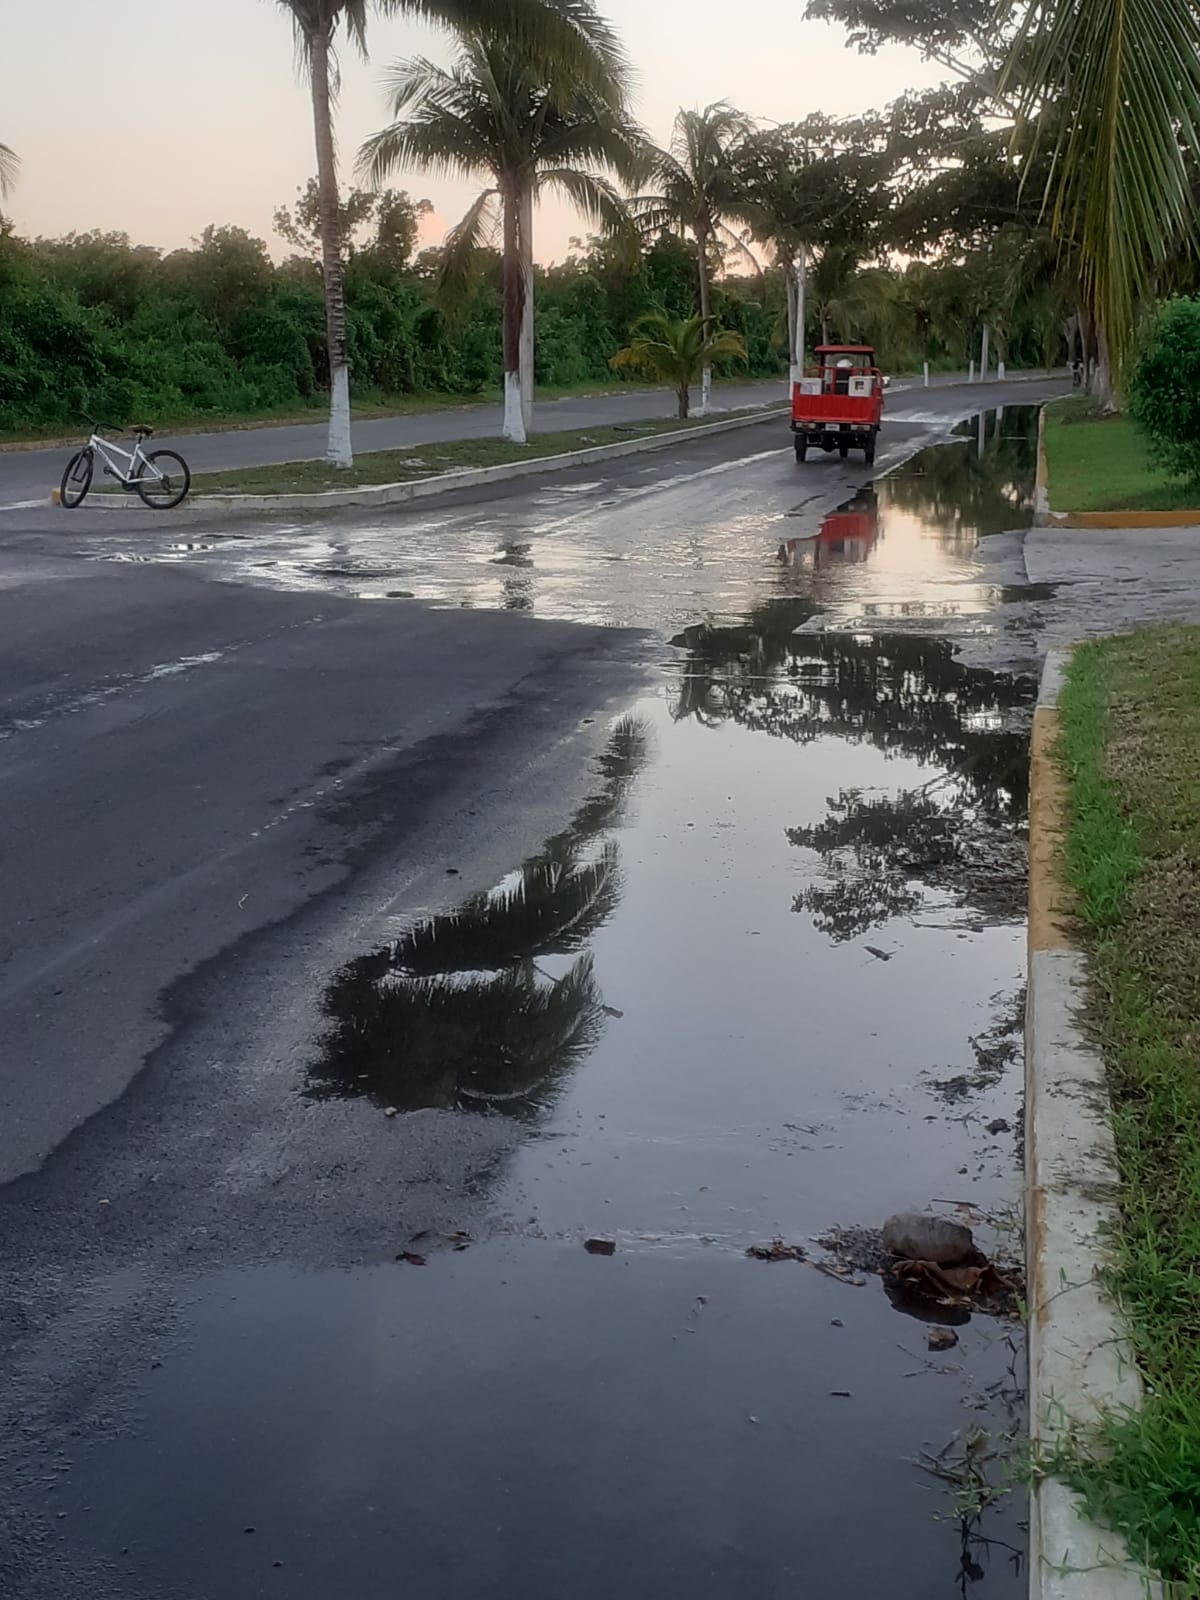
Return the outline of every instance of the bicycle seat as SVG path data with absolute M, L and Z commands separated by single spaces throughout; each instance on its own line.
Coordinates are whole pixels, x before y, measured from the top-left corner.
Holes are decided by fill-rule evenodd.
M 145 425 L 134 425 L 131 431 L 138 437 L 151 437 L 154 432 L 153 426 Z

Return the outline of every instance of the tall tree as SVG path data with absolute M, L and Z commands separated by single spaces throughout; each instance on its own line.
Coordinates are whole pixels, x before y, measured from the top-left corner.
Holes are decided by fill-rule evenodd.
M 486 180 L 487 184 L 448 239 L 442 261 L 442 289 L 450 294 L 464 285 L 485 241 L 501 232 L 503 273 L 504 438 L 524 443 L 532 426 L 534 286 L 532 224 L 535 199 L 546 191 L 559 193 L 594 223 L 613 230 L 629 223 L 626 209 L 608 174 L 632 181 L 643 171 L 645 140 L 624 112 L 623 73 L 616 67 L 598 89 L 569 70 L 543 70 L 519 48 L 484 34 L 464 39 L 457 61 L 448 70 L 422 58 L 397 64 L 390 75 L 393 122 L 365 143 L 358 159 L 376 183 L 404 166 Z
M 1200 15 L 1191 0 L 1039 0 L 1026 6 L 1001 82 L 1016 98 L 1021 119 L 1033 125 L 1054 155 L 1044 192 L 1054 234 L 1076 245 L 1085 309 L 1094 317 L 1101 360 L 1103 398 L 1112 404 L 1126 356 L 1132 348 L 1140 305 L 1152 297 L 1173 256 L 1195 251 L 1197 216 L 1195 170 L 1200 158 Z
M 878 186 L 883 170 L 876 151 L 858 147 L 842 136 L 842 126 L 818 114 L 799 124 L 754 132 L 737 146 L 734 156 L 745 202 L 750 206 L 751 232 L 773 252 L 776 265 L 784 272 L 787 290 L 788 343 L 792 382 L 797 381 L 804 363 L 804 331 L 810 265 L 816 252 L 839 250 L 862 253 L 876 221 Z
M 747 200 L 736 154 L 739 144 L 753 132 L 749 117 L 720 101 L 702 110 L 681 110 L 677 115 L 669 148 L 652 152 L 652 178 L 656 192 L 639 196 L 633 203 L 634 216 L 645 233 L 675 228 L 691 234 L 697 244 L 700 318 L 707 325 L 711 320 L 711 275 L 725 246 L 753 257 L 731 224 L 753 225 L 757 214 Z M 710 409 L 711 367 L 705 366 L 702 376 L 701 415 Z
M 365 57 L 368 10 L 404 14 L 460 31 L 484 31 L 489 37 L 511 39 L 535 61 L 554 63 L 601 93 L 623 58 L 613 33 L 597 18 L 590 0 L 277 0 L 293 21 L 298 53 L 311 90 L 317 160 L 321 240 L 331 397 L 327 458 L 335 466 L 347 468 L 353 465 L 339 195 L 333 117 L 339 81 L 335 42 L 340 28 Z

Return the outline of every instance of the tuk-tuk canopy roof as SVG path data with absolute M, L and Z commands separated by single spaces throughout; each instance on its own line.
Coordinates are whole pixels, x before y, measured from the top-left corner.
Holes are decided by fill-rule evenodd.
M 875 355 L 874 347 L 865 345 L 845 344 L 824 344 L 814 347 L 814 354 L 858 354 Z

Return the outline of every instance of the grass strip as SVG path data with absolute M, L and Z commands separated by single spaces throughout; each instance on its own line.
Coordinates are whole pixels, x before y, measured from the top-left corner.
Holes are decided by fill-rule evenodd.
M 493 437 L 416 446 L 401 450 L 369 452 L 356 456 L 354 468 L 339 471 L 323 461 L 302 461 L 194 475 L 193 494 L 220 493 L 275 494 L 332 490 L 400 483 L 473 467 L 483 467 L 546 457 L 577 450 L 701 426 L 722 419 L 710 417 L 683 422 L 673 419 L 611 425 L 537 436 L 521 446 Z M 781 433 L 781 446 L 787 437 Z
M 1177 1599 L 1200 1596 L 1200 629 L 1170 626 L 1086 644 L 1075 652 L 1061 699 L 1061 752 L 1070 789 L 1065 866 L 1089 948 L 1094 988 L 1091 1020 L 1107 1063 L 1121 1185 L 1121 1220 L 1111 1286 L 1125 1311 L 1146 1389 L 1145 1406 L 1135 1414 L 1110 1414 L 1069 1459 L 1053 1463 L 1081 1491 L 1091 1515 L 1125 1532 L 1132 1551 L 1171 1579 Z
M 1152 462 L 1145 439 L 1126 415 L 1101 415 L 1092 401 L 1084 397 L 1073 397 L 1046 407 L 1045 448 L 1051 510 L 1058 512 L 1143 511 L 1182 511 L 1200 505 L 1200 491 L 1169 476 Z

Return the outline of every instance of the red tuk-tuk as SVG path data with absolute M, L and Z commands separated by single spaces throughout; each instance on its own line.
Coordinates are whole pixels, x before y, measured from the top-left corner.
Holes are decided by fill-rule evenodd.
M 866 465 L 873 466 L 882 414 L 885 379 L 875 364 L 874 348 L 863 345 L 823 345 L 816 348 L 817 365 L 793 385 L 791 426 L 797 460 L 803 462 L 811 445 L 829 452 L 836 448 L 844 460 L 852 447 L 864 449 Z

